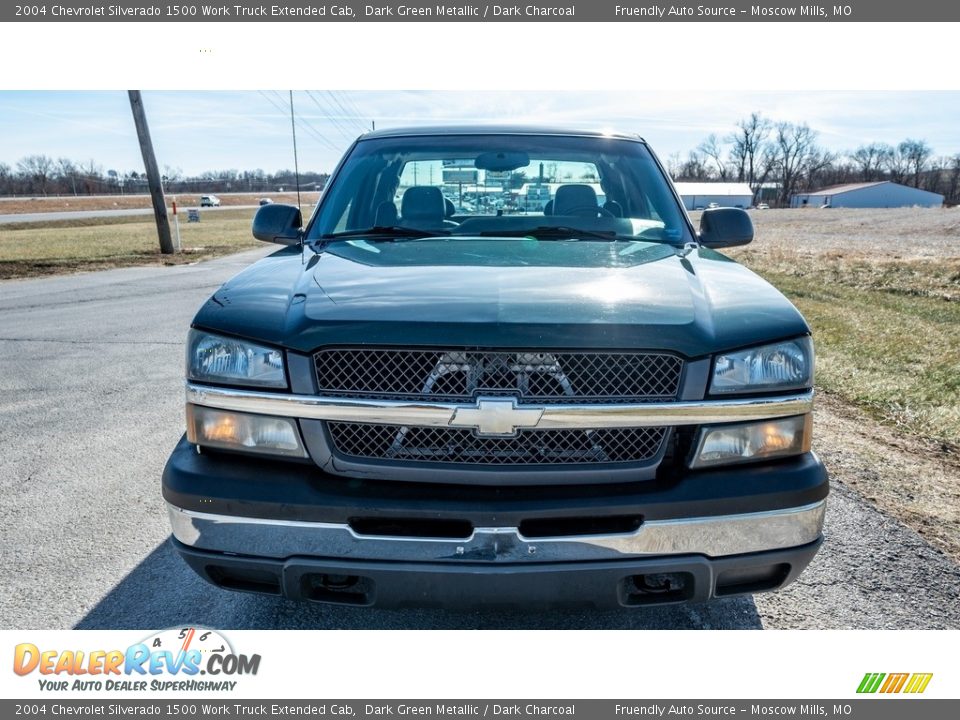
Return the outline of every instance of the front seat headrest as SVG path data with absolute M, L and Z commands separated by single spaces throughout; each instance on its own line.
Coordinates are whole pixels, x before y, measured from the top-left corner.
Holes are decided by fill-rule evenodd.
M 446 208 L 445 199 L 440 189 L 433 186 L 415 186 L 407 189 L 402 197 L 400 214 L 404 222 L 429 223 L 436 225 L 442 225 L 446 214 Z
M 596 216 L 599 209 L 596 192 L 591 186 L 582 184 L 561 185 L 557 190 L 554 198 L 552 214 L 556 216 L 571 215 L 585 215 Z

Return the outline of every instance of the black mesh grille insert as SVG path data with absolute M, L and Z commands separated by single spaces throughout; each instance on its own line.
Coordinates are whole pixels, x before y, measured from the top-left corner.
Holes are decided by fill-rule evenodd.
M 594 430 L 520 430 L 515 437 L 478 437 L 471 429 L 420 427 L 406 427 L 391 425 L 330 422 L 328 426 L 336 451 L 345 456 L 394 461 L 431 462 L 455 464 L 500 465 L 557 465 L 642 462 L 656 458 L 666 436 L 667 428 L 625 428 Z
M 320 395 L 393 399 L 466 400 L 482 395 L 508 395 L 517 397 L 520 402 L 557 403 L 618 402 L 649 402 L 677 399 L 684 360 L 670 354 L 649 352 L 561 352 L 363 349 L 323 349 L 314 356 Z

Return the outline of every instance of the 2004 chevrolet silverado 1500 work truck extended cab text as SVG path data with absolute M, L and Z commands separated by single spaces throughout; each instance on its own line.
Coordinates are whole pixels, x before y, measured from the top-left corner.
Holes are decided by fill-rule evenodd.
M 778 589 L 796 578 L 820 547 L 828 483 L 825 469 L 810 449 L 814 357 L 808 326 L 795 308 L 772 286 L 715 250 L 752 241 L 753 225 L 743 209 L 708 209 L 695 230 L 660 163 L 640 138 L 544 128 L 471 127 L 381 131 L 363 136 L 347 151 L 305 228 L 298 209 L 277 203 L 260 208 L 252 226 L 256 238 L 288 245 L 237 275 L 214 293 L 194 318 L 187 345 L 186 434 L 170 458 L 162 479 L 177 551 L 200 575 L 217 586 L 330 603 L 395 606 L 534 605 L 643 606 Z

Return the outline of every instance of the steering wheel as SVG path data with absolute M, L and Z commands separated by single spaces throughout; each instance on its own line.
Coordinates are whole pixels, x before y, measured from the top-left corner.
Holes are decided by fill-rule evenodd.
M 618 217 L 614 213 L 602 207 L 594 205 L 584 205 L 565 209 L 563 215 L 570 216 L 596 216 L 612 218 Z

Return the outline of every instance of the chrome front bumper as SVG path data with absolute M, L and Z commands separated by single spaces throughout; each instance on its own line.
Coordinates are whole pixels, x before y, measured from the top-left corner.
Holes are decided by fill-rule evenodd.
M 646 521 L 634 532 L 620 534 L 525 538 L 516 527 L 476 527 L 469 538 L 457 539 L 360 535 L 346 524 L 249 518 L 189 511 L 167 505 L 175 539 L 194 550 L 279 559 L 300 556 L 337 559 L 419 562 L 457 561 L 503 563 L 554 562 L 635 558 L 696 554 L 714 558 L 798 547 L 818 540 L 822 534 L 826 500 L 799 507 L 743 514 Z
M 539 411 L 536 421 L 524 426 L 544 430 L 674 426 L 757 421 L 810 413 L 813 406 L 813 391 L 809 390 L 786 396 L 624 404 L 553 404 L 540 406 L 524 405 L 514 409 L 513 413 Z M 377 423 L 424 427 L 459 427 L 458 414 L 482 410 L 481 402 L 490 402 L 499 398 L 480 398 L 469 404 L 340 398 L 215 387 L 187 382 L 186 403 L 225 410 L 303 419 L 349 422 Z

